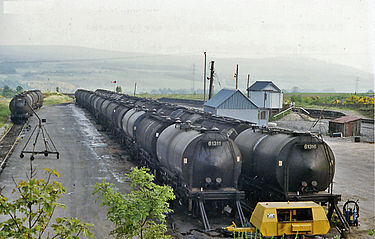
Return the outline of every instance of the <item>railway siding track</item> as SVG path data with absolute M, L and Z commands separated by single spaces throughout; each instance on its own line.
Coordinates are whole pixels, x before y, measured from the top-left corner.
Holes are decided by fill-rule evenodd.
M 13 152 L 16 145 L 17 139 L 20 135 L 24 126 L 24 124 L 13 124 L 0 139 L 0 173 L 1 173 L 6 164 L 7 160 L 11 154 Z

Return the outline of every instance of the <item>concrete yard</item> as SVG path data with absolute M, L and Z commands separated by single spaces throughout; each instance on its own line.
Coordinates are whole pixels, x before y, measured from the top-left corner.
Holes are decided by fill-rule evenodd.
M 98 132 L 94 125 L 91 123 L 82 110 L 73 104 L 67 105 L 49 106 L 41 108 L 38 112 L 41 117 L 47 119 L 46 127 L 60 153 L 60 159 L 56 159 L 56 155 L 50 155 L 46 157 L 42 155 L 37 156 L 33 163 L 33 167 L 37 169 L 38 173 L 37 177 L 42 177 L 44 174 L 44 168 L 56 169 L 61 175 L 60 181 L 66 190 L 66 195 L 62 201 L 66 206 L 66 210 L 60 209 L 56 211 L 55 216 L 79 217 L 82 221 L 94 224 L 94 232 L 95 238 L 106 238 L 111 228 L 111 223 L 105 219 L 105 210 L 99 206 L 92 194 L 94 184 L 103 180 L 113 183 L 123 190 L 127 188 L 119 185 L 123 183 L 121 179 L 124 172 L 128 172 L 131 165 L 125 160 L 123 155 L 116 154 L 116 145 L 109 146 L 105 143 L 107 139 L 105 135 Z M 26 174 L 30 171 L 28 154 L 22 159 L 18 156 L 31 131 L 27 131 L 24 137 L 17 146 L 14 153 L 9 159 L 7 164 L 0 176 L 0 184 L 3 188 L 3 195 L 11 199 L 16 195 L 10 193 L 14 185 L 12 176 L 17 182 L 26 178 Z M 34 127 L 38 121 L 33 116 L 30 121 L 30 125 Z
M 77 217 L 86 222 L 94 224 L 94 238 L 109 238 L 108 234 L 111 229 L 111 223 L 106 220 L 105 209 L 101 208 L 92 194 L 94 184 L 103 180 L 114 183 L 124 194 L 130 186 L 122 181 L 124 172 L 128 172 L 133 165 L 128 159 L 127 154 L 118 143 L 104 132 L 100 131 L 100 126 L 96 125 L 89 114 L 84 110 L 73 104 L 42 107 L 38 112 L 41 117 L 47 119 L 46 127 L 60 153 L 60 159 L 56 159 L 56 155 L 42 156 L 37 156 L 32 165 L 38 170 L 38 177 L 43 176 L 43 168 L 55 169 L 61 173 L 60 181 L 66 189 L 66 195 L 62 201 L 66 206 L 66 210 L 61 209 L 57 210 L 55 216 Z M 326 138 L 326 140 L 333 150 L 336 157 L 336 173 L 334 181 L 334 192 L 342 195 L 343 201 L 350 199 L 360 199 L 360 204 L 361 227 L 354 230 L 351 238 L 368 238 L 367 230 L 374 227 L 374 144 L 364 143 L 355 143 L 349 140 L 332 138 Z M 15 197 L 11 192 L 14 186 L 12 176 L 17 181 L 24 179 L 29 171 L 29 155 L 22 159 L 18 156 L 31 131 L 26 131 L 0 176 L 0 187 L 4 187 L 3 194 L 11 199 Z M 174 234 L 177 238 L 215 238 L 215 233 L 208 235 L 194 229 L 202 227 L 198 220 L 189 218 L 184 212 L 178 210 L 176 214 L 168 219 L 169 227 L 172 222 L 175 227 Z M 34 127 L 38 121 L 33 116 L 30 121 L 30 125 Z
M 334 152 L 336 160 L 336 167 L 334 181 L 334 193 L 342 194 L 342 201 L 340 205 L 341 210 L 343 205 L 348 200 L 359 200 L 360 212 L 360 228 L 353 228 L 353 232 L 350 238 L 369 238 L 367 229 L 374 228 L 375 224 L 375 208 L 374 163 L 374 144 L 368 143 L 354 143 L 352 139 L 326 137 L 325 139 Z

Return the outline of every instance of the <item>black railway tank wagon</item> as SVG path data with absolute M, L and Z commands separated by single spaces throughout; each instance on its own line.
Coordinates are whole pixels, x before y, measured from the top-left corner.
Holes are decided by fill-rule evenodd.
M 173 187 L 178 197 L 187 205 L 190 210 L 200 213 L 205 228 L 207 231 L 210 227 L 206 211 L 207 206 L 214 206 L 209 211 L 213 209 L 220 212 L 227 206 L 235 207 L 242 225 L 246 224 L 240 202 L 244 197 L 244 192 L 237 190 L 238 178 L 241 172 L 242 158 L 239 150 L 234 141 L 223 135 L 216 129 L 207 129 L 187 123 L 183 123 L 178 119 L 165 116 L 156 112 L 161 105 L 159 102 L 133 99 L 130 100 L 112 95 L 96 93 L 78 89 L 75 94 L 78 104 L 88 109 L 109 129 L 117 134 L 131 154 L 132 158 L 153 169 L 159 178 Z M 146 105 L 152 109 L 146 109 Z
M 307 132 L 297 132 L 274 128 L 259 128 L 250 123 L 225 117 L 219 117 L 180 106 L 164 103 L 155 110 L 161 115 L 178 117 L 186 121 L 191 121 L 202 127 L 211 128 L 215 127 L 224 135 L 235 141 L 240 150 L 243 160 L 242 170 L 239 182 L 239 189 L 246 192 L 246 197 L 249 204 L 260 201 L 291 200 L 301 201 L 308 200 L 324 203 L 329 203 L 330 207 L 327 215 L 330 220 L 334 209 L 340 218 L 341 213 L 337 206 L 337 202 L 341 200 L 341 195 L 332 194 L 332 185 L 335 169 L 335 157 L 329 146 L 319 137 Z M 137 105 L 143 105 L 138 97 L 120 95 L 110 91 L 102 90 L 97 90 L 96 93 L 106 97 L 116 98 L 120 97 L 125 100 L 139 101 Z
M 11 112 L 11 120 L 15 123 L 21 123 L 25 122 L 28 118 L 34 112 L 32 111 L 41 107 L 43 103 L 43 94 L 38 90 L 31 90 L 29 91 L 25 91 L 13 97 L 9 104 L 9 108 Z
M 332 151 L 328 145 L 320 138 L 310 133 L 300 133 L 286 130 L 274 129 L 264 129 L 256 127 L 253 124 L 225 117 L 218 117 L 194 110 L 188 109 L 184 107 L 163 103 L 156 109 L 158 113 L 172 117 L 180 118 L 183 122 L 189 121 L 206 128 L 218 128 L 221 133 L 227 136 L 236 142 L 240 149 L 243 157 L 243 165 L 242 175 L 245 178 L 242 189 L 246 191 L 251 191 L 254 186 L 267 190 L 266 194 L 271 194 L 275 199 L 284 200 L 288 200 L 297 196 L 311 194 L 324 191 L 329 187 L 333 180 L 335 168 L 335 159 Z M 119 97 L 119 94 L 110 91 L 102 90 L 96 90 L 97 94 L 108 97 Z M 125 99 L 131 96 L 121 95 Z
M 256 185 L 264 191 L 273 192 L 272 197 L 277 200 L 289 200 L 294 197 L 306 194 L 311 194 L 325 191 L 330 185 L 333 179 L 335 170 L 335 159 L 332 151 L 328 145 L 321 139 L 309 133 L 285 132 L 266 130 L 259 130 L 247 129 L 239 134 L 235 140 L 236 144 L 240 149 L 244 159 L 242 171 L 243 181 L 243 187 L 250 187 L 250 185 Z

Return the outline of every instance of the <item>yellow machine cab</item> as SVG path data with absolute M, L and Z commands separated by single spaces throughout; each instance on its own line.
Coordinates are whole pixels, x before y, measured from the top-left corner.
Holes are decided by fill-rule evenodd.
M 322 235 L 327 234 L 330 228 L 330 225 L 325 213 L 323 207 L 316 203 L 311 201 L 306 201 L 302 202 L 259 202 L 256 206 L 249 221 L 253 227 L 243 228 L 238 227 L 234 224 L 225 228 L 229 231 L 236 232 L 255 232 L 256 229 L 261 232 L 262 236 L 303 235 Z

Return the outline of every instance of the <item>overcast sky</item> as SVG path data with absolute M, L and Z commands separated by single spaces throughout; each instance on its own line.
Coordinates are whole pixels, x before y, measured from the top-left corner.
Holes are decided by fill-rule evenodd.
M 64 45 L 81 46 L 130 52 L 145 52 L 161 54 L 181 54 L 198 55 L 205 51 L 215 57 L 267 57 L 278 56 L 311 57 L 334 63 L 347 65 L 370 72 L 374 72 L 374 31 L 375 19 L 374 12 L 375 4 L 373 0 L 224 0 L 131 0 L 40 0 L 8 1 L 0 0 L 0 45 Z

